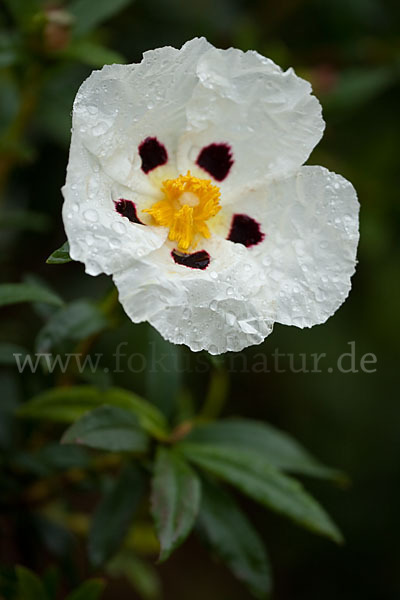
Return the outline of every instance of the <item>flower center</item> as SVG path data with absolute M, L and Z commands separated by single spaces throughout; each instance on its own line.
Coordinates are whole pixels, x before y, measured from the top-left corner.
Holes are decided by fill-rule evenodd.
M 145 209 L 153 218 L 157 225 L 169 227 L 169 239 L 178 243 L 178 250 L 187 251 L 195 242 L 195 238 L 199 236 L 210 238 L 210 231 L 206 221 L 217 214 L 221 208 L 219 204 L 220 196 L 220 191 L 218 186 L 212 184 L 211 181 L 191 176 L 190 171 L 185 175 L 181 175 L 177 178 L 163 181 L 161 189 L 164 195 L 163 199 L 157 202 L 149 209 Z

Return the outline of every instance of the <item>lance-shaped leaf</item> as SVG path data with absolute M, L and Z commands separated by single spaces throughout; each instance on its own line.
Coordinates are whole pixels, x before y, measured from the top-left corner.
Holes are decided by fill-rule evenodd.
M 130 548 L 125 548 L 112 559 L 106 566 L 106 572 L 113 578 L 119 578 L 124 577 L 142 600 L 161 600 L 162 596 L 162 587 L 159 573 L 152 563 L 145 561 L 139 557 Z
M 21 283 L 0 284 L 0 307 L 2 306 L 25 302 L 40 302 L 59 306 L 63 306 L 63 300 L 54 293 L 45 288 L 38 285 L 39 284 Z
M 157 439 L 164 439 L 168 437 L 168 427 L 165 418 L 159 410 L 144 399 L 129 391 L 119 388 L 110 388 L 106 390 L 101 390 L 93 386 L 86 385 L 63 388 L 54 388 L 41 393 L 22 405 L 18 411 L 19 416 L 37 419 L 46 419 L 54 421 L 70 423 L 75 421 L 94 408 L 104 405 L 116 406 L 134 413 L 137 417 L 142 428 Z
M 39 577 L 34 573 L 28 569 L 22 566 L 16 566 L 17 584 L 17 600 L 49 600 L 45 587 Z
M 119 12 L 124 8 L 130 4 L 133 0 L 96 0 L 96 3 L 91 0 L 73 0 L 68 6 L 68 10 L 75 18 L 74 32 L 75 36 L 81 36 L 98 27 L 100 24 Z
M 98 333 L 107 327 L 108 323 L 106 318 L 95 304 L 86 300 L 77 300 L 63 307 L 55 312 L 46 323 L 39 333 L 36 340 L 36 353 L 45 353 L 50 351 L 55 347 L 66 341 L 77 342 Z
M 196 426 L 187 437 L 186 441 L 191 442 L 234 447 L 253 450 L 260 454 L 274 467 L 287 471 L 317 477 L 341 480 L 347 478 L 344 474 L 337 470 L 324 466 L 294 439 L 290 435 L 267 423 L 244 419 L 227 419 Z
M 82 584 L 75 590 L 67 596 L 65 600 L 99 600 L 105 587 L 105 582 L 100 579 L 91 579 L 86 581 Z
M 166 560 L 174 550 L 186 539 L 193 527 L 199 510 L 201 494 L 200 482 L 197 476 L 186 462 L 184 458 L 173 451 L 159 446 L 156 458 L 152 483 L 151 506 L 157 533 L 160 543 L 160 561 Z
M 69 262 L 72 260 L 69 253 L 69 243 L 67 240 L 61 247 L 56 250 L 50 255 L 46 261 L 46 263 L 51 264 L 63 264 Z
M 102 67 L 106 64 L 122 64 L 126 62 L 123 56 L 114 50 L 110 49 L 95 41 L 85 38 L 81 39 L 73 40 L 65 50 L 59 55 L 64 58 L 76 60 L 94 67 Z M 50 262 L 49 258 L 46 262 Z
M 62 438 L 62 443 L 75 443 L 98 449 L 101 449 L 113 452 L 125 451 L 130 452 L 144 452 L 148 449 L 149 438 L 145 432 L 141 429 L 138 419 L 135 414 L 119 407 L 107 406 L 101 406 L 86 414 L 80 419 L 67 429 Z
M 210 480 L 203 479 L 202 484 L 202 498 L 200 511 L 198 519 L 198 527 L 200 535 L 211 548 L 226 564 L 235 576 L 245 584 L 256 598 L 263 599 L 267 598 L 271 590 L 272 584 L 272 577 L 267 552 L 261 539 L 254 527 L 237 505 L 230 494 Z
M 342 542 L 342 535 L 324 510 L 304 489 L 300 482 L 281 473 L 260 455 L 254 451 L 225 446 L 198 444 L 186 442 L 179 445 L 181 452 L 193 462 L 230 483 L 261 504 L 289 518 L 312 531 L 338 542 Z
M 144 491 L 144 481 L 143 476 L 138 467 L 130 463 L 125 465 L 117 477 L 109 486 L 95 511 L 91 524 L 88 543 L 89 558 L 93 566 L 98 567 L 116 553 L 127 533 Z

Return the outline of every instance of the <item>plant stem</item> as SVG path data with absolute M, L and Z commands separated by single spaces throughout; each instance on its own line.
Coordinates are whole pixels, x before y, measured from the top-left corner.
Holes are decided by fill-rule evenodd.
M 228 396 L 229 388 L 229 377 L 227 371 L 223 368 L 214 368 L 211 374 L 211 379 L 207 395 L 203 406 L 196 420 L 204 421 L 215 420 L 221 413 L 225 405 Z

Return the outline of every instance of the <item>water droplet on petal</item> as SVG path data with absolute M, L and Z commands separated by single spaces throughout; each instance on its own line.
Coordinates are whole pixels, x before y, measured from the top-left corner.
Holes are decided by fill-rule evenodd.
M 227 312 L 226 315 L 226 322 L 229 326 L 233 326 L 235 324 L 236 318 L 234 314 L 230 312 Z
M 119 222 L 114 222 L 112 225 L 112 229 L 117 233 L 121 234 L 125 233 L 126 229 L 125 225 L 123 222 L 117 221 Z
M 106 122 L 102 121 L 92 128 L 91 131 L 94 136 L 99 136 L 104 134 L 109 128 L 108 124 Z
M 96 222 L 98 219 L 98 215 L 96 210 L 92 209 L 87 209 L 83 214 L 83 215 L 85 219 L 91 222 Z

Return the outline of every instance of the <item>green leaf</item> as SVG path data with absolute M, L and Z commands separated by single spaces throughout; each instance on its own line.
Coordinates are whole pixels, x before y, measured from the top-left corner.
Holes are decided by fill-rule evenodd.
M 93 40 L 84 39 L 80 39 L 72 42 L 60 55 L 64 58 L 75 60 L 94 67 L 101 67 L 106 64 L 122 64 L 126 62 L 124 58 L 120 53 L 108 48 Z
M 29 353 L 26 349 L 16 344 L 8 343 L 0 343 L 0 365 L 15 365 L 16 363 L 15 359 L 14 354 L 20 354 L 22 359 Z
M 111 557 L 118 549 L 127 533 L 144 491 L 144 479 L 138 468 L 133 463 L 125 465 L 104 495 L 96 509 L 91 524 L 88 543 L 89 558 L 93 566 L 98 567 Z
M 198 519 L 198 525 L 201 535 L 212 549 L 227 565 L 235 576 L 245 584 L 256 598 L 266 598 L 271 591 L 272 583 L 272 577 L 267 553 L 260 537 L 251 523 L 237 505 L 230 494 L 209 480 L 202 480 L 202 496 L 201 507 Z
M 17 566 L 16 571 L 18 583 L 17 590 L 18 588 L 18 600 L 49 600 L 44 586 L 39 577 L 28 569 L 22 566 Z
M 124 576 L 138 594 L 142 600 L 161 600 L 161 582 L 157 571 L 152 565 L 138 557 L 130 549 L 124 549 L 108 563 L 106 570 L 109 575 L 114 578 Z
M 272 466 L 285 471 L 324 478 L 343 480 L 345 475 L 334 469 L 325 466 L 320 463 L 310 454 L 294 439 L 288 434 L 266 423 L 243 419 L 229 419 L 196 426 L 185 439 L 189 442 L 221 445 L 253 450 L 263 456 Z
M 139 422 L 135 414 L 119 407 L 107 406 L 102 406 L 86 414 L 79 420 L 66 430 L 62 438 L 62 444 L 75 443 L 84 445 L 92 448 L 101 449 L 113 452 L 144 452 L 148 449 L 149 439 L 147 435 L 140 427 Z
M 63 446 L 59 444 L 52 443 L 45 446 L 35 452 L 20 452 L 13 458 L 13 464 L 18 466 L 18 468 L 43 477 L 65 470 L 73 468 L 80 469 L 85 469 L 90 466 L 90 462 L 88 454 L 84 448 L 76 446 Z
M 200 482 L 197 476 L 183 458 L 176 453 L 163 447 L 159 447 L 157 452 L 152 483 L 151 504 L 152 513 L 155 523 L 157 533 L 160 543 L 160 561 L 166 560 L 174 550 L 186 539 L 194 525 L 199 510 L 201 495 L 201 489 Z
M 282 474 L 257 452 L 234 447 L 183 442 L 179 446 L 180 451 L 194 463 L 235 486 L 254 500 L 276 512 L 288 517 L 298 524 L 305 527 L 314 532 L 327 537 L 339 543 L 343 541 L 342 535 L 325 511 L 304 489 L 300 482 Z
M 72 260 L 69 254 L 69 243 L 67 240 L 61 247 L 56 250 L 50 255 L 46 261 L 47 264 L 62 264 L 67 263 L 72 261 Z
M 96 3 L 91 0 L 73 0 L 68 7 L 69 12 L 76 18 L 74 29 L 74 34 L 76 37 L 81 36 L 98 27 L 103 22 L 107 20 L 131 4 L 132 0 L 96 0 Z
M 24 29 L 30 27 L 32 23 L 35 16 L 40 13 L 40 5 L 38 0 L 4 0 L 11 14 L 17 23 Z
M 63 302 L 61 298 L 52 292 L 38 285 L 21 283 L 11 283 L 9 284 L 0 284 L 0 307 L 2 306 L 24 302 L 42 302 L 58 306 L 62 306 Z
M 100 579 L 91 579 L 86 581 L 75 590 L 67 596 L 65 600 L 99 600 L 105 587 L 105 582 Z
M 93 386 L 75 386 L 66 388 L 54 388 L 41 393 L 22 405 L 18 411 L 20 416 L 38 419 L 46 419 L 61 422 L 73 422 L 80 418 L 88 411 L 103 405 L 116 406 L 128 410 L 136 415 L 142 428 L 158 439 L 166 439 L 169 435 L 168 427 L 164 417 L 153 405 L 132 392 L 118 388 L 109 388 L 105 390 L 100 390 Z
M 45 571 L 42 578 L 43 584 L 46 590 L 47 595 L 53 600 L 57 597 L 57 591 L 60 584 L 61 577 L 61 573 L 60 569 L 56 566 L 50 566 Z
M 72 342 L 78 342 L 90 336 L 98 333 L 108 326 L 107 320 L 98 307 L 91 302 L 84 300 L 77 300 L 63 307 L 52 315 L 39 333 L 36 342 L 36 351 L 39 353 L 45 353 L 58 346 L 63 342 L 67 341 Z

